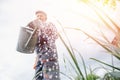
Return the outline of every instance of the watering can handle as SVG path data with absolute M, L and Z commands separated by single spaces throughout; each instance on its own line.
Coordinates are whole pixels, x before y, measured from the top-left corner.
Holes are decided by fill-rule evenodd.
M 27 46 L 33 35 L 36 31 L 37 29 L 37 28 L 36 26 L 35 28 L 30 36 L 27 41 L 25 45 L 25 48 Z

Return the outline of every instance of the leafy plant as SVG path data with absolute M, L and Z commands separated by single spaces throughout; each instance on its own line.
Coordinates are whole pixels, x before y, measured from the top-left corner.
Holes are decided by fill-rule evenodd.
M 67 36 L 63 27 L 62 27 L 64 34 L 67 40 L 67 43 L 61 35 L 60 33 L 59 35 L 61 40 L 69 54 L 71 58 L 71 60 L 68 60 L 70 64 L 74 71 L 75 71 L 76 75 L 75 78 L 73 75 L 73 80 L 97 80 L 99 77 L 100 79 L 100 77 L 96 75 L 92 72 L 93 73 L 88 73 L 87 70 L 87 66 L 85 64 L 83 57 L 81 56 L 79 51 L 75 50 L 72 46 Z M 70 29 L 77 30 L 84 33 L 87 36 L 94 41 L 99 45 L 105 50 L 108 51 L 109 54 L 114 56 L 115 57 L 119 60 L 120 60 L 120 50 L 119 52 L 120 46 L 119 46 L 120 44 L 118 40 L 118 44 L 117 42 L 118 46 L 113 45 L 109 40 L 104 34 L 105 33 L 101 32 L 101 37 L 105 40 L 101 40 L 98 38 L 93 36 L 86 32 L 81 29 L 77 28 L 68 28 Z M 88 6 L 92 8 L 94 12 L 98 15 L 99 19 L 105 24 L 107 28 L 111 30 L 116 36 L 119 41 L 120 39 L 120 31 L 119 33 L 120 29 L 120 25 L 119 27 L 114 20 L 113 22 L 113 19 L 107 15 L 104 11 L 94 4 L 93 5 L 91 1 L 89 5 L 88 1 L 89 3 L 89 0 L 82 0 L 80 1 L 86 2 Z M 111 65 L 108 63 L 106 63 L 102 61 L 98 60 L 94 58 L 91 58 L 91 59 L 103 64 L 110 67 L 114 70 L 114 69 L 120 71 L 120 68 L 118 67 L 113 66 L 115 65 Z M 77 54 L 79 54 L 79 59 L 81 59 L 83 65 L 82 65 L 84 68 L 84 72 L 82 72 L 81 67 L 79 65 L 80 63 L 78 59 L 78 56 L 76 58 L 75 51 L 77 51 Z M 109 0 L 104 0 L 103 4 L 109 4 Z M 107 22 L 105 18 L 106 18 L 115 26 L 112 26 Z M 112 5 L 111 3 L 112 6 L 116 6 L 116 2 L 115 0 L 111 0 L 111 1 L 115 1 Z M 62 26 L 60 22 L 58 20 L 58 23 Z M 112 77 L 111 75 L 109 79 L 112 79 L 113 75 Z M 104 76 L 109 76 L 107 75 L 109 72 Z M 102 14 L 102 15 L 101 15 L 100 11 L 101 13 L 102 11 Z M 105 16 L 101 16 L 103 15 L 104 15 Z M 98 0 L 100 1 L 102 0 Z M 85 72 L 85 76 L 84 74 Z
M 120 72 L 108 72 L 110 73 L 106 73 L 104 76 L 103 80 L 120 80 Z
M 94 74 L 88 74 L 87 76 L 87 80 L 96 80 L 100 78 L 100 77 Z
M 75 71 L 76 75 L 73 75 L 73 80 L 96 80 L 101 77 L 96 76 L 98 75 L 93 74 L 92 70 L 91 73 L 88 73 L 87 71 L 87 67 L 83 58 L 80 52 L 72 47 L 72 46 L 68 38 L 66 33 L 65 32 L 63 27 L 62 27 L 64 34 L 67 39 L 67 42 L 65 42 L 65 41 L 61 34 L 59 34 L 60 39 L 62 43 L 63 43 L 65 47 L 68 52 L 69 56 L 70 54 L 70 59 L 72 60 L 68 60 L 70 64 L 74 71 Z M 81 58 L 83 69 L 84 69 L 82 72 L 80 65 L 80 61 L 79 63 L 80 60 Z M 58 23 L 62 26 L 60 22 L 58 20 Z M 75 55 L 79 54 L 78 55 L 78 56 Z
M 119 61 L 120 59 L 120 50 L 119 52 L 120 46 L 119 47 L 120 43 L 120 40 L 119 42 L 120 38 L 120 31 L 119 33 L 120 29 L 120 25 L 119 27 L 117 23 L 116 25 L 116 22 L 101 9 L 95 5 L 94 4 L 90 5 L 92 4 L 86 4 L 90 7 L 91 7 L 98 16 L 106 26 L 108 28 L 116 35 L 118 41 L 117 44 L 118 46 L 112 44 L 106 36 L 101 32 L 102 35 L 100 36 L 102 36 L 104 40 L 100 40 L 100 39 L 95 37 L 84 31 L 80 29 L 76 28 L 70 28 L 76 30 L 83 32 L 83 33 L 94 41 L 104 49 L 110 54 L 117 58 Z M 61 38 L 62 40 L 69 53 L 70 54 L 72 59 L 76 65 L 77 69 L 78 68 L 77 70 L 79 70 L 79 73 L 82 77 L 82 79 L 79 77 L 79 75 L 74 79 L 76 80 L 85 80 L 85 76 L 84 78 L 83 74 L 80 69 L 78 65 L 77 59 L 76 58 L 74 54 L 74 52 L 73 53 L 70 51 L 72 48 L 72 51 L 75 51 L 73 49 L 71 46 L 71 49 L 70 49 L 69 48 L 66 44 L 62 38 L 61 36 Z M 103 64 L 112 68 L 116 70 L 120 71 L 120 68 L 118 67 L 116 67 L 113 65 L 108 64 L 102 61 L 98 60 L 94 58 L 91 58 L 91 59 Z M 93 74 L 89 74 L 89 75 L 86 73 L 86 80 L 94 80 L 98 78 L 99 78 L 99 77 Z M 108 80 L 117 80 L 116 77 L 113 77 L 115 76 L 116 76 L 119 77 L 119 76 L 116 75 L 118 74 L 115 74 L 114 73 L 115 72 L 110 72 L 114 74 L 114 75 L 109 75 L 111 76 L 107 75 L 110 73 L 106 73 L 106 75 L 104 76 L 110 76 L 106 78 L 104 79 Z M 107 22 L 105 18 L 106 18 L 115 26 L 112 26 Z M 103 0 L 105 1 L 104 4 L 108 4 L 110 2 L 107 0 Z M 115 2 L 114 3 L 110 5 L 115 6 L 116 3 L 115 0 L 110 0 Z M 84 70 L 86 72 L 86 66 L 83 67 L 85 67 Z M 100 11 L 101 13 L 102 11 L 102 14 L 102 15 L 101 15 Z M 103 15 L 104 15 L 105 16 L 101 16 Z M 117 29 L 117 33 L 116 31 Z

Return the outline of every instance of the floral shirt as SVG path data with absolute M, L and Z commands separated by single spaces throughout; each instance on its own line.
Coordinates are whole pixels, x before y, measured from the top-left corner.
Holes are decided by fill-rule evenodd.
M 58 58 L 57 51 L 55 43 L 55 41 L 58 37 L 57 30 L 55 26 L 56 25 L 54 25 L 51 23 L 46 23 L 42 25 L 45 27 L 42 27 L 38 36 L 38 41 L 36 42 L 38 42 L 36 47 L 38 59 L 38 64 L 36 65 L 40 68 L 41 66 L 43 73 L 43 75 L 47 74 L 49 79 L 47 80 L 59 80 L 59 69 Z M 46 79 L 45 77 L 44 79 Z

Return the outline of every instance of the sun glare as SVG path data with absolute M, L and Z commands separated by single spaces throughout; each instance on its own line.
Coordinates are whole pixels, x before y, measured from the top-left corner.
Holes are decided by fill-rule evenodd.
M 77 43 L 80 42 L 82 40 L 86 39 L 85 35 L 81 34 L 79 30 L 77 33 L 74 29 L 68 29 L 68 27 L 71 28 L 76 28 L 81 29 L 91 35 L 95 37 L 99 37 L 100 39 L 101 35 L 100 31 L 104 31 L 102 32 L 106 35 L 104 36 L 107 36 L 111 41 L 114 35 L 112 35 L 113 33 L 109 30 L 101 19 L 99 15 L 104 18 L 107 22 L 108 23 L 112 26 L 112 25 L 109 20 L 105 17 L 104 13 L 106 13 L 108 16 L 115 17 L 115 11 L 113 9 L 106 5 L 105 7 L 102 3 L 103 2 L 96 2 L 86 3 L 78 2 L 74 0 L 75 1 L 69 1 L 62 4 L 61 2 L 59 5 L 63 4 L 62 5 L 64 6 L 56 8 L 53 9 L 57 11 L 55 12 L 56 11 L 52 11 L 56 13 L 53 14 L 55 14 L 55 18 L 57 18 L 61 23 L 63 27 L 65 27 L 66 32 L 68 35 L 71 42 L 72 43 L 76 46 L 78 46 L 82 43 Z M 61 26 L 59 26 L 59 32 L 62 32 Z M 98 15 L 95 10 L 98 10 L 96 11 L 101 14 Z M 69 3 L 69 4 L 66 3 L 70 2 Z M 89 48 L 92 49 L 92 48 L 93 47 Z M 58 23 L 57 25 L 59 25 Z
M 70 8 L 67 8 L 67 10 L 64 10 L 63 13 L 64 19 L 61 19 L 63 23 L 64 25 L 65 23 L 65 26 L 69 27 L 80 28 L 90 32 L 90 33 L 93 32 L 94 28 L 95 30 L 98 29 L 100 27 L 104 29 L 105 29 L 106 26 L 105 26 L 101 20 L 100 16 L 102 16 L 106 21 L 107 19 L 104 14 L 104 13 L 111 17 L 114 17 L 115 16 L 114 12 L 115 14 L 115 11 L 107 5 L 103 5 L 103 3 L 101 2 L 96 2 L 98 1 L 95 2 L 85 3 L 74 1 L 74 3 L 70 3 L 73 5 L 68 7 Z M 113 25 L 110 23 L 109 22 L 109 21 L 108 22 L 109 24 Z M 95 0 L 90 0 L 93 1 Z

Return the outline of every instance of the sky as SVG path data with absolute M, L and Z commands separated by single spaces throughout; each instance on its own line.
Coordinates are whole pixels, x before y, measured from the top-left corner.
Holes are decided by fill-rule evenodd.
M 87 7 L 83 4 L 78 3 L 78 1 L 72 0 L 1 0 L 0 3 L 0 51 L 0 80 L 32 80 L 34 73 L 33 65 L 35 60 L 35 53 L 33 54 L 23 54 L 16 51 L 16 46 L 17 44 L 20 27 L 25 26 L 31 21 L 35 19 L 35 11 L 40 10 L 41 10 L 45 11 L 48 15 L 48 20 L 56 24 L 59 33 L 60 32 L 62 35 L 62 31 L 61 27 L 56 20 L 56 19 L 65 27 L 80 28 L 86 31 L 95 36 L 101 36 L 95 32 L 99 31 L 99 28 L 94 26 L 100 26 L 100 27 L 108 37 L 112 40 L 114 36 L 112 32 L 106 28 L 104 26 L 95 14 Z M 71 30 L 66 30 L 66 34 L 67 33 L 71 43 L 73 47 L 79 50 L 84 58 L 87 64 L 93 66 L 97 65 L 99 64 L 94 61 L 88 59 L 91 57 L 95 57 L 95 58 L 103 60 L 107 62 L 111 62 L 110 58 L 112 57 L 108 54 L 106 54 L 100 50 L 103 50 L 100 46 L 96 45 L 96 43 L 88 39 L 87 38 L 83 33 Z M 65 55 L 65 58 L 69 57 L 67 53 L 65 48 L 61 42 L 59 38 L 56 42 L 59 58 L 60 69 L 62 72 L 66 72 L 63 61 L 63 55 Z M 120 20 L 120 12 L 119 5 L 116 10 L 110 14 L 116 20 Z M 66 80 L 68 79 L 61 75 L 62 80 Z M 92 22 L 85 18 L 88 17 L 94 21 Z M 102 75 L 103 72 L 98 73 Z M 97 23 L 100 22 L 100 24 Z M 117 60 L 116 63 L 118 63 Z

